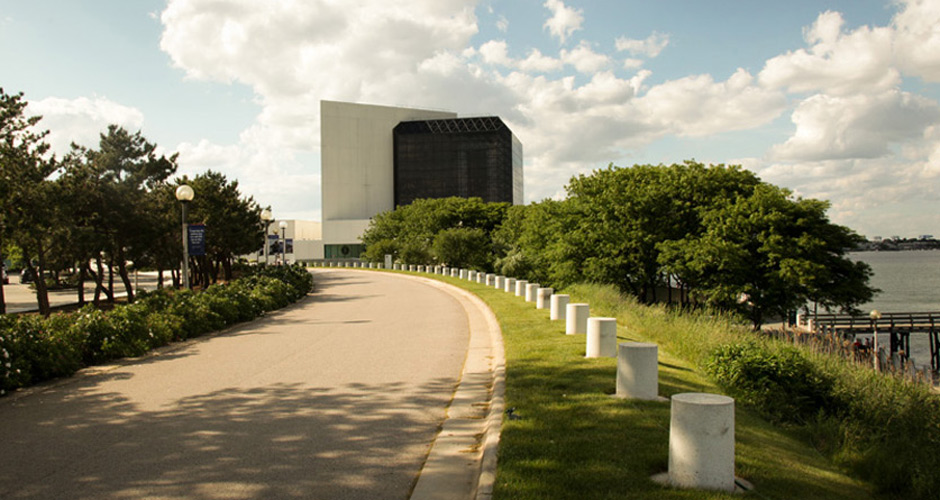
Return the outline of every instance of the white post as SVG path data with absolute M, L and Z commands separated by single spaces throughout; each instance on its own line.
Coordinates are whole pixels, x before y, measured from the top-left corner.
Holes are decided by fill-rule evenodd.
M 566 307 L 566 335 L 581 334 L 586 334 L 587 330 L 587 325 L 589 317 L 589 305 L 585 303 L 569 303 Z
M 599 317 L 588 318 L 586 345 L 586 358 L 605 357 L 616 357 L 617 351 L 616 339 L 617 326 L 615 318 Z
M 527 283 L 525 290 L 525 298 L 526 302 L 536 302 L 536 293 L 540 285 L 537 283 Z
M 672 396 L 668 468 L 669 482 L 675 487 L 733 492 L 735 488 L 734 473 L 734 400 L 727 396 L 704 393 L 683 393 Z
M 505 292 L 510 293 L 514 293 L 515 291 L 516 283 L 516 279 L 514 278 L 506 278 L 504 285 L 504 288 Z
M 525 297 L 526 289 L 527 284 L 528 284 L 527 280 L 517 280 L 516 285 L 515 291 L 515 295 L 519 297 Z
M 492 273 L 488 273 L 486 274 L 485 275 L 485 285 L 490 287 L 494 286 L 496 275 Z
M 551 296 L 550 313 L 550 320 L 564 320 L 566 317 L 566 307 L 570 299 L 569 295 L 565 294 L 555 294 Z
M 546 309 L 549 307 L 550 299 L 553 293 L 553 288 L 544 287 L 540 287 L 536 292 L 536 309 Z
M 486 274 L 482 272 L 476 272 L 476 282 L 480 284 L 484 283 L 486 278 Z
M 503 276 L 496 276 L 495 278 L 494 287 L 497 289 L 502 290 L 504 286 L 504 283 L 506 278 Z
M 466 269 L 459 269 L 459 278 L 462 279 L 467 279 L 467 275 L 468 273 Z
M 646 400 L 653 400 L 658 399 L 658 346 L 654 343 L 627 342 L 619 344 L 617 367 L 616 394 L 619 397 Z

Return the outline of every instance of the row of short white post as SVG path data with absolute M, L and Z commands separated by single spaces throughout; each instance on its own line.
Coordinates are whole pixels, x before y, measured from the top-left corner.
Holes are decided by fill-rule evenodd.
M 734 400 L 727 396 L 703 393 L 681 393 L 671 397 L 671 409 L 668 472 L 654 479 L 681 488 L 735 491 L 734 465 Z M 646 400 L 661 400 L 658 394 L 658 345 L 650 343 L 628 342 L 617 345 L 617 323 L 615 318 L 591 317 L 587 303 L 569 303 L 570 297 L 564 294 L 555 294 L 553 289 L 522 280 L 467 270 L 466 279 L 497 288 L 524 298 L 526 302 L 534 302 L 537 309 L 550 309 L 550 320 L 565 320 L 567 335 L 586 334 L 586 357 L 617 357 L 616 397 Z M 464 270 L 460 270 L 460 277 L 464 277 Z
M 657 344 L 634 342 L 617 343 L 617 320 L 609 317 L 590 317 L 589 305 L 585 303 L 569 303 L 569 295 L 553 293 L 553 289 L 523 280 L 465 269 L 452 268 L 444 266 L 424 266 L 393 264 L 394 270 L 437 274 L 463 279 L 493 287 L 524 298 L 526 302 L 534 302 L 537 309 L 550 309 L 550 320 L 565 321 L 567 335 L 586 334 L 586 358 L 617 357 L 616 397 L 643 400 L 664 400 L 658 394 L 658 348 Z M 668 472 L 654 477 L 657 481 L 682 488 L 735 491 L 734 464 L 734 400 L 727 396 L 704 393 L 681 393 L 672 396 L 669 447 Z M 351 264 L 347 262 L 340 267 L 366 267 L 365 264 Z M 370 263 L 368 268 L 376 268 Z

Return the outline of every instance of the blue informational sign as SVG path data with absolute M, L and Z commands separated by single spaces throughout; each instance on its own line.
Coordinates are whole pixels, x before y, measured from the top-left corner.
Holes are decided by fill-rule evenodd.
M 188 236 L 189 256 L 202 256 L 206 254 L 206 242 L 205 238 L 206 226 L 203 224 L 190 224 L 188 227 Z

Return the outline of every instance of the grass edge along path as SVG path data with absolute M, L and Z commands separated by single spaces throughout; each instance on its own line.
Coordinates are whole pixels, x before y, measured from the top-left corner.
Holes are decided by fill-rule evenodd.
M 512 416 L 503 420 L 494 499 L 601 499 L 624 498 L 665 499 L 718 499 L 742 497 L 726 493 L 679 490 L 658 485 L 650 480 L 651 475 L 667 470 L 670 403 L 623 400 L 609 396 L 615 392 L 616 362 L 615 358 L 585 359 L 584 335 L 564 335 L 564 321 L 549 321 L 549 311 L 535 309 L 535 304 L 494 288 L 453 277 L 433 277 L 476 293 L 494 312 L 501 325 L 506 354 L 506 408 L 513 408 Z M 736 474 L 754 484 L 755 489 L 743 497 L 775 499 L 854 499 L 875 498 L 869 485 L 851 477 L 796 436 L 769 423 L 736 404 Z M 659 346 L 659 387 L 662 397 L 684 392 L 722 392 L 691 364 Z M 618 341 L 649 341 L 622 323 L 618 324 Z M 592 316 L 607 314 L 604 303 L 591 304 Z M 572 303 L 584 297 L 572 296 Z

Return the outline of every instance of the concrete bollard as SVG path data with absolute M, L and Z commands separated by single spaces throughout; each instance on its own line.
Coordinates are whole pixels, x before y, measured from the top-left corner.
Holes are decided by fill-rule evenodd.
M 536 293 L 540 285 L 537 283 L 527 283 L 525 289 L 525 298 L 526 302 L 536 302 Z
M 654 400 L 659 399 L 658 392 L 658 346 L 654 343 L 627 342 L 619 344 L 618 354 L 616 384 L 616 393 L 617 397 L 647 400 Z
M 408 271 L 411 272 L 415 272 L 416 268 L 416 266 L 414 265 L 409 265 L 408 267 Z
M 497 289 L 501 290 L 504 288 L 505 278 L 504 276 L 496 276 L 495 278 L 494 287 Z
M 586 343 L 586 358 L 605 357 L 617 357 L 617 329 L 616 318 L 596 317 L 588 319 Z
M 566 307 L 569 302 L 570 297 L 566 294 L 554 294 L 551 296 L 550 311 L 550 320 L 565 320 L 566 316 Z
M 672 396 L 669 446 L 668 475 L 670 484 L 675 487 L 733 492 L 735 488 L 734 467 L 734 400 L 727 396 L 704 393 L 680 393 Z
M 494 286 L 495 278 L 496 278 L 495 274 L 491 273 L 487 273 L 486 275 L 485 273 L 485 285 L 490 287 Z
M 476 282 L 480 284 L 484 283 L 486 278 L 486 274 L 482 272 L 477 271 L 476 274 Z
M 527 280 L 517 280 L 516 285 L 515 291 L 515 295 L 521 297 L 525 298 L 526 288 L 527 284 L 528 284 Z
M 550 300 L 553 293 L 553 288 L 541 287 L 536 291 L 536 309 L 547 309 L 549 306 Z
M 585 303 L 569 303 L 566 307 L 566 335 L 581 334 L 587 334 L 587 325 L 589 317 L 589 305 Z
M 504 288 L 505 292 L 510 293 L 514 293 L 515 291 L 516 283 L 516 279 L 514 278 L 506 278 L 504 285 Z
M 467 279 L 468 271 L 465 269 L 459 269 L 459 278 L 462 279 Z
M 461 270 L 457 268 L 452 268 L 451 271 L 451 277 L 455 277 L 456 278 L 461 276 L 460 273 Z

